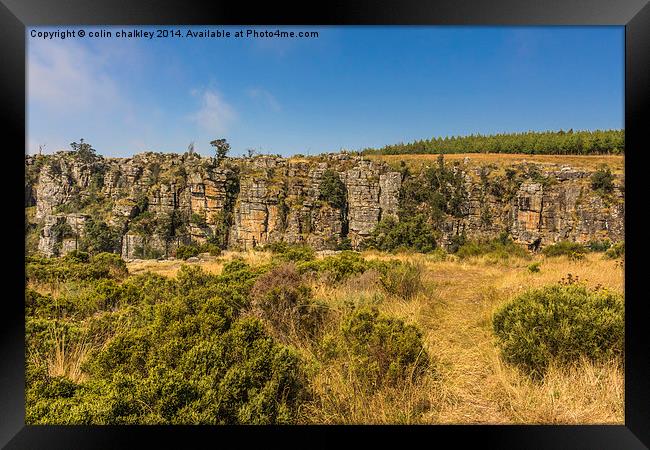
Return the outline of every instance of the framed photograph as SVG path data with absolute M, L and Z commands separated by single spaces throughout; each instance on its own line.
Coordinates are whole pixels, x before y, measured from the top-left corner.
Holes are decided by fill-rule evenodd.
M 8 187 L 24 186 L 20 209 L 5 242 L 18 244 L 5 270 L 12 294 L 6 296 L 2 345 L 0 443 L 8 448 L 124 448 L 141 440 L 176 449 L 200 441 L 331 446 L 356 440 L 397 446 L 406 440 L 499 448 L 650 448 L 649 348 L 644 314 L 643 155 L 647 144 L 650 6 L 640 0 L 549 3 L 455 1 L 323 5 L 318 14 L 299 8 L 166 1 L 86 3 L 3 0 L 0 6 L 4 121 L 13 139 L 6 168 L 22 163 L 25 171 L 6 169 Z

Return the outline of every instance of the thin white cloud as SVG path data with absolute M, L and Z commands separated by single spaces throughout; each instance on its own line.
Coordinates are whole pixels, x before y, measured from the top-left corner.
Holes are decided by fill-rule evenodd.
M 194 96 L 199 96 L 201 100 L 201 104 L 199 110 L 195 113 L 190 115 L 190 119 L 195 122 L 205 131 L 212 133 L 224 133 L 235 120 L 237 116 L 235 111 L 231 105 L 225 101 L 220 93 L 214 89 L 197 90 L 195 89 L 190 92 Z
M 54 41 L 29 41 L 28 78 L 28 100 L 60 114 L 76 115 L 90 110 L 105 109 L 125 104 L 123 100 L 116 82 L 106 73 L 107 59 L 104 55 L 92 52 L 87 48 L 73 41 Z
M 248 96 L 253 99 L 260 101 L 272 110 L 277 111 L 281 111 L 281 105 L 273 95 L 268 91 L 264 89 L 260 88 L 252 88 L 247 91 Z

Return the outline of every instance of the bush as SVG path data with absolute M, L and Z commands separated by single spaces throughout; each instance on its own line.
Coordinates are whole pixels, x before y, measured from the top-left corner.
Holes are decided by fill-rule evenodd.
M 381 285 L 387 293 L 394 295 L 405 300 L 409 300 L 423 289 L 422 279 L 423 267 L 421 264 L 417 264 L 397 262 L 397 264 L 392 264 L 382 272 L 379 278 Z
M 574 242 L 566 241 L 562 241 L 545 247 L 542 251 L 544 255 L 549 257 L 564 256 L 568 256 L 574 258 L 579 258 L 578 254 L 579 255 L 584 255 L 587 250 L 585 246 L 581 244 Z
M 28 282 L 61 282 L 77 280 L 95 280 L 103 278 L 122 279 L 128 275 L 128 271 L 125 263 L 118 255 L 110 253 L 100 253 L 93 256 L 86 262 L 81 262 L 86 257 L 82 254 L 78 254 L 69 258 L 38 258 L 30 257 L 26 258 L 26 277 Z
M 324 171 L 319 188 L 320 195 L 319 196 L 320 200 L 325 201 L 335 208 L 341 209 L 345 206 L 347 193 L 345 185 L 341 180 L 338 174 L 334 170 L 328 169 Z
M 368 246 L 383 251 L 412 250 L 425 253 L 434 250 L 436 246 L 435 231 L 432 225 L 428 223 L 424 215 L 419 214 L 412 217 L 398 221 L 392 217 L 388 217 L 380 221 L 373 230 L 371 235 L 367 243 Z
M 555 285 L 527 291 L 500 309 L 493 317 L 493 328 L 503 355 L 506 361 L 522 368 L 534 376 L 542 376 L 550 363 L 571 364 L 583 356 L 593 361 L 605 360 L 612 357 L 622 357 L 624 332 L 624 306 L 622 297 L 605 290 L 589 291 L 585 286 L 577 283 L 563 285 Z
M 612 259 L 616 259 L 621 257 L 624 256 L 625 252 L 625 246 L 624 242 L 619 242 L 614 244 L 606 251 L 604 256 L 607 258 Z
M 341 239 L 341 240 L 336 246 L 336 250 L 342 251 L 351 250 L 352 250 L 352 244 L 350 239 L 346 237 L 346 238 Z
M 135 275 L 128 278 L 121 286 L 127 291 L 133 290 L 136 294 L 138 298 L 138 303 L 148 304 L 152 305 L 169 299 L 174 295 L 176 287 L 176 283 L 170 278 L 150 272 L 146 272 L 143 274 Z
M 421 332 L 414 326 L 405 324 L 402 320 L 382 315 L 374 308 L 354 311 L 343 322 L 341 328 L 341 346 L 350 357 L 348 368 L 368 390 L 373 391 L 385 385 L 397 385 L 408 380 L 414 381 L 422 375 L 430 365 L 429 357 L 423 345 Z M 331 353 L 335 355 L 343 353 L 339 350 L 333 349 Z
M 57 316 L 56 305 L 51 295 L 43 295 L 32 289 L 27 288 L 25 291 L 25 312 L 27 316 L 33 316 L 37 315 L 48 316 Z
M 64 256 L 65 260 L 75 263 L 85 263 L 89 262 L 90 258 L 90 257 L 89 253 L 77 250 L 73 250 Z
M 360 254 L 350 251 L 345 251 L 335 256 L 331 256 L 318 260 L 300 263 L 297 267 L 301 273 L 313 272 L 326 274 L 330 278 L 332 282 L 340 282 L 353 275 L 361 274 L 370 268 L 374 267 L 374 265 L 365 260 Z
M 540 263 L 538 262 L 537 262 L 530 264 L 528 267 L 528 271 L 531 273 L 539 273 L 540 271 Z
M 197 256 L 199 253 L 199 248 L 195 245 L 180 245 L 176 250 L 176 257 L 183 260 L 187 260 L 188 258 Z
M 128 270 L 125 261 L 118 255 L 113 253 L 103 252 L 93 256 L 90 261 L 92 266 L 103 274 L 106 274 L 101 277 L 106 277 L 116 279 L 122 279 L 128 277 Z
M 27 386 L 27 423 L 34 424 L 257 424 L 291 423 L 296 421 L 298 406 L 304 398 L 306 384 L 300 361 L 295 352 L 277 343 L 265 333 L 260 322 L 251 319 L 235 320 L 233 311 L 224 300 L 214 297 L 192 301 L 195 294 L 222 280 L 188 268 L 182 275 L 182 288 L 177 296 L 160 285 L 162 280 L 147 274 L 145 278 L 157 285 L 157 290 L 166 296 L 166 301 L 155 304 L 139 321 L 112 328 L 113 335 L 105 345 L 97 346 L 83 367 L 91 379 L 82 383 L 75 383 L 63 378 L 51 378 L 37 366 L 29 364 Z M 43 334 L 48 326 L 29 321 L 27 330 L 28 344 L 32 349 L 34 338 Z
M 304 284 L 300 275 L 293 264 L 289 263 L 274 268 L 268 272 L 258 277 L 250 293 L 252 313 L 268 322 L 279 335 L 284 338 L 306 335 L 311 337 L 315 335 L 324 316 L 324 309 L 312 300 L 310 288 Z
M 456 234 L 451 237 L 450 242 L 448 249 L 449 253 L 453 253 L 453 254 L 457 253 L 460 248 L 467 243 L 467 239 L 465 234 L 464 233 L 462 234 Z
M 85 222 L 84 227 L 85 231 L 83 238 L 80 240 L 79 245 L 80 249 L 86 251 L 91 254 L 95 254 L 103 252 L 114 252 L 119 246 L 120 240 L 120 236 L 117 230 L 111 227 L 104 222 L 98 220 L 90 219 Z
M 281 241 L 266 244 L 262 249 L 264 251 L 269 251 L 278 256 L 276 258 L 285 261 L 295 262 L 304 261 L 310 261 L 315 259 L 315 252 L 313 248 L 307 245 L 299 244 L 291 244 Z
M 221 249 L 217 244 L 209 242 L 208 242 L 201 244 L 198 248 L 199 253 L 208 253 L 212 256 L 220 256 L 221 254 Z
M 611 241 L 607 239 L 600 241 L 594 240 L 590 241 L 587 245 L 587 249 L 593 252 L 604 252 L 608 250 L 612 245 Z
M 75 384 L 65 379 L 35 380 L 27 387 L 27 423 L 35 424 L 256 424 L 292 423 L 296 420 L 297 408 L 304 396 L 305 384 L 298 357 L 292 350 L 276 344 L 265 334 L 259 322 L 250 320 L 236 322 L 228 330 L 198 341 L 192 340 L 184 345 L 178 340 L 157 339 L 147 330 L 143 333 L 117 337 L 94 360 L 94 370 L 101 376 L 82 384 Z M 163 352 L 172 348 L 183 351 L 172 364 L 165 364 Z
M 204 228 L 207 227 L 206 219 L 203 215 L 196 213 L 192 213 L 189 222 L 193 224 L 200 228 Z
M 614 182 L 613 184 L 614 177 L 609 167 L 603 166 L 591 175 L 591 185 L 592 189 L 602 195 L 608 194 L 612 192 L 614 187 Z
M 461 244 L 455 254 L 462 259 L 484 255 L 498 259 L 505 260 L 511 257 L 529 258 L 530 256 L 526 249 L 521 246 L 516 244 L 507 234 L 503 233 L 500 237 L 485 241 L 467 241 Z
M 284 251 L 279 254 L 280 259 L 287 261 L 297 262 L 302 261 L 310 261 L 315 259 L 315 254 L 314 250 L 310 247 L 305 245 L 291 245 L 286 247 Z

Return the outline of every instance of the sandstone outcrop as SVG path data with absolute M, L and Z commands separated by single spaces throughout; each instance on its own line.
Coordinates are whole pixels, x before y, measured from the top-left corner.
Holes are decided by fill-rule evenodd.
M 379 221 L 388 217 L 399 219 L 402 174 L 384 162 L 346 154 L 338 154 L 298 159 L 264 156 L 249 158 L 230 158 L 218 165 L 213 159 L 194 155 L 143 153 L 130 158 L 96 158 L 81 162 L 72 152 L 61 152 L 54 155 L 26 157 L 25 207 L 35 207 L 34 220 L 40 224 L 38 251 L 50 257 L 76 249 L 88 217 L 100 218 L 118 232 L 120 240 L 113 249 L 127 259 L 171 256 L 175 247 L 192 242 L 219 242 L 231 248 L 246 249 L 278 241 L 309 244 L 320 250 L 334 250 L 346 239 L 355 248 L 361 247 Z M 583 242 L 606 238 L 616 242 L 624 239 L 624 193 L 622 177 L 617 176 L 613 194 L 606 198 L 593 191 L 589 181 L 591 172 L 558 165 L 536 166 L 537 177 L 526 175 L 531 167 L 515 168 L 522 177 L 509 195 L 488 189 L 482 180 L 497 177 L 488 169 L 481 175 L 465 161 L 456 167 L 463 177 L 466 196 L 456 216 L 447 215 L 438 226 L 438 244 L 450 246 L 455 235 L 464 233 L 467 237 L 493 237 L 506 230 L 516 241 L 535 248 L 562 240 Z M 332 168 L 345 186 L 347 204 L 339 209 L 322 198 L 320 187 L 324 171 Z M 154 219 L 156 227 L 147 223 Z

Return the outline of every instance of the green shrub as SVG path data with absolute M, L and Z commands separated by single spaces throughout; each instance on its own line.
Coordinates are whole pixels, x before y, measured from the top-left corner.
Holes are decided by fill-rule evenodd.
M 314 337 L 324 317 L 324 308 L 312 300 L 310 287 L 304 284 L 300 275 L 293 264 L 289 263 L 276 267 L 257 278 L 250 295 L 252 313 L 268 322 L 279 335 L 284 338 L 298 336 L 305 336 Z
M 341 180 L 336 171 L 329 169 L 324 171 L 320 185 L 319 184 L 320 199 L 329 203 L 332 207 L 340 209 L 345 206 L 347 193 L 345 185 Z
M 150 272 L 131 276 L 121 284 L 122 294 L 122 303 L 126 305 L 151 305 L 168 300 L 174 296 L 176 291 L 176 283 L 171 279 L 161 275 Z
M 505 260 L 511 257 L 529 258 L 530 256 L 525 248 L 513 242 L 507 234 L 503 233 L 500 237 L 485 241 L 466 241 L 459 246 L 456 255 L 463 259 L 485 255 L 501 260 Z
M 575 258 L 579 258 L 578 254 L 579 255 L 586 253 L 587 249 L 584 245 L 574 242 L 566 241 L 562 241 L 545 247 L 542 251 L 543 255 L 550 257 L 563 256 L 567 256 Z
M 87 370 L 97 379 L 105 379 L 110 380 L 115 372 L 122 372 L 142 376 L 147 376 L 146 372 L 147 360 L 152 343 L 150 342 L 152 338 L 148 330 L 144 329 L 138 330 L 131 330 L 124 332 L 118 334 L 107 343 L 92 359 L 86 366 Z
M 183 286 L 178 296 L 169 296 L 166 301 L 157 303 L 137 322 L 113 329 L 113 335 L 106 344 L 95 348 L 83 368 L 91 377 L 88 381 L 76 384 L 66 379 L 50 378 L 37 366 L 28 365 L 27 400 L 27 423 L 34 424 L 266 424 L 296 422 L 298 407 L 304 400 L 306 384 L 300 360 L 294 351 L 277 343 L 265 333 L 260 321 L 250 319 L 235 320 L 233 311 L 224 300 L 217 297 L 196 299 L 193 294 L 223 280 L 189 269 L 181 276 Z M 27 324 L 28 348 L 34 348 L 32 342 L 39 336 L 48 337 L 49 321 L 32 321 Z M 148 277 L 159 286 L 162 280 Z
M 603 166 L 592 174 L 590 180 L 592 189 L 602 195 L 608 194 L 612 192 L 614 187 L 614 177 L 610 170 L 608 166 Z
M 405 324 L 402 320 L 382 315 L 375 309 L 363 309 L 352 312 L 344 321 L 341 326 L 341 342 L 338 350 L 331 349 L 334 355 L 345 354 L 349 357 L 347 370 L 351 371 L 365 386 L 368 390 L 372 391 L 384 385 L 397 385 L 408 380 L 414 381 L 422 375 L 430 365 L 430 359 L 423 345 L 421 332 L 414 326 Z
M 278 260 L 295 262 L 304 261 L 310 261 L 315 259 L 315 252 L 313 248 L 307 245 L 301 244 L 290 244 L 283 241 L 278 241 L 266 245 L 260 249 L 264 251 L 269 251 L 276 255 Z
M 176 257 L 183 260 L 187 260 L 188 258 L 197 256 L 199 253 L 199 248 L 195 245 L 180 245 L 176 250 Z
M 392 264 L 388 267 L 381 271 L 379 279 L 381 285 L 386 292 L 408 301 L 423 289 L 422 278 L 422 274 L 424 269 L 421 264 L 415 264 L 408 262 L 397 262 Z
M 288 248 L 290 244 L 287 243 L 283 241 L 275 241 L 262 246 L 254 248 L 257 250 L 268 251 L 274 253 L 284 253 Z
M 425 253 L 434 250 L 436 246 L 436 242 L 435 237 L 436 233 L 432 225 L 428 223 L 424 215 L 419 214 L 412 217 L 403 219 L 398 221 L 392 217 L 388 217 L 380 221 L 373 230 L 371 235 L 366 245 L 370 247 L 383 251 L 412 250 Z
M 624 304 L 621 296 L 605 290 L 590 291 L 584 286 L 578 283 L 555 285 L 539 289 L 530 290 L 520 295 L 500 309 L 493 317 L 493 328 L 503 355 L 506 361 L 522 368 L 534 376 L 543 375 L 550 363 L 569 364 L 575 362 L 581 357 L 586 357 L 594 361 L 604 360 L 613 357 L 622 357 L 623 351 L 624 323 Z
M 116 307 L 121 303 L 122 291 L 121 286 L 111 279 L 100 279 L 90 283 L 88 287 L 75 296 L 70 296 L 69 300 L 74 306 L 74 312 L 83 317 L 88 316 L 96 312 L 110 310 Z
M 353 275 L 361 274 L 370 268 L 374 267 L 374 265 L 365 260 L 360 254 L 350 251 L 344 251 L 337 255 L 333 256 L 329 256 L 322 259 L 302 263 L 298 264 L 298 270 L 302 273 L 312 272 L 325 274 L 330 278 L 332 282 L 339 282 Z
M 352 250 L 352 244 L 350 239 L 346 237 L 346 238 L 341 239 L 341 240 L 336 246 L 336 250 L 341 251 Z
M 111 227 L 103 221 L 92 219 L 88 219 L 85 223 L 84 228 L 85 232 L 82 239 L 80 239 L 79 244 L 80 249 L 91 254 L 95 254 L 103 252 L 113 252 L 119 247 L 120 237 L 118 230 Z
M 48 317 L 58 317 L 62 308 L 64 310 L 63 314 L 73 311 L 73 306 L 68 306 L 68 311 L 65 310 L 67 306 L 56 304 L 51 295 L 43 295 L 32 289 L 27 288 L 25 291 L 25 312 L 27 316 L 34 316 L 38 315 Z
M 206 219 L 203 215 L 196 213 L 192 213 L 189 222 L 193 224 L 200 228 L 204 228 L 207 227 Z
M 93 256 L 92 257 L 90 262 L 93 267 L 103 275 L 100 278 L 106 277 L 120 280 L 126 278 L 128 275 L 128 270 L 125 261 L 118 255 L 114 253 L 101 252 Z
M 539 262 L 535 262 L 535 263 L 530 264 L 527 268 L 530 273 L 539 273 L 540 271 L 540 264 Z
M 118 255 L 110 253 L 100 253 L 91 257 L 89 261 L 85 262 L 79 262 L 85 257 L 78 254 L 69 258 L 50 258 L 30 257 L 26 258 L 26 277 L 28 282 L 60 282 L 76 280 L 89 280 L 105 278 L 122 279 L 128 275 L 126 264 Z
M 289 245 L 280 253 L 278 253 L 279 258 L 286 261 L 296 262 L 305 261 L 311 261 L 315 259 L 315 254 L 314 250 L 310 246 L 304 245 Z
M 619 242 L 614 244 L 606 251 L 604 256 L 607 258 L 612 259 L 616 259 L 621 257 L 624 256 L 625 252 L 625 246 L 624 242 Z
M 75 263 L 85 263 L 89 262 L 90 258 L 90 257 L 89 253 L 77 250 L 73 250 L 64 256 L 65 260 Z
M 593 252 L 604 252 L 608 250 L 612 245 L 611 241 L 607 239 L 601 241 L 595 240 L 590 241 L 587 245 L 586 248 Z
M 221 248 L 217 244 L 209 242 L 207 242 L 202 244 L 198 247 L 199 253 L 208 253 L 212 256 L 220 256 L 221 254 Z
M 453 253 L 453 254 L 457 253 L 460 248 L 467 243 L 467 238 L 464 232 L 461 234 L 456 234 L 451 237 L 450 242 L 448 249 L 449 253 Z

